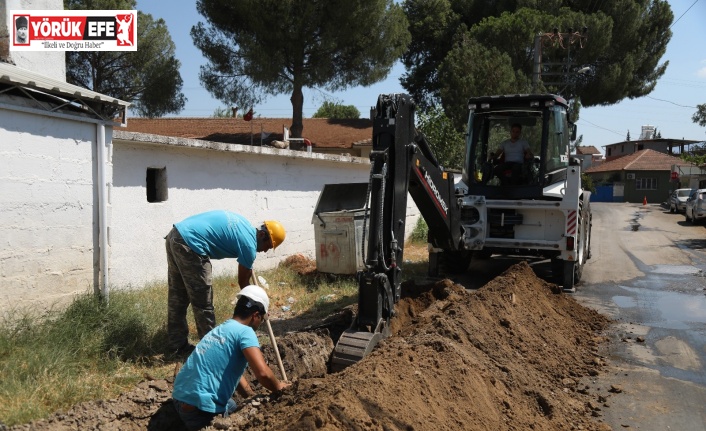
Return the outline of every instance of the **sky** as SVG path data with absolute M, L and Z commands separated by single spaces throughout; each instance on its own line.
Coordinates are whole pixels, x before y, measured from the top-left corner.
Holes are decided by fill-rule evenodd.
M 698 105 L 706 102 L 706 0 L 669 0 L 674 16 L 674 21 L 671 28 L 673 35 L 660 62 L 670 61 L 667 69 L 651 94 L 637 99 L 625 99 L 616 105 L 582 108 L 578 123 L 578 136 L 583 136 L 582 146 L 592 145 L 605 154 L 604 146 L 626 140 L 628 131 L 632 140 L 639 138 L 643 125 L 655 126 L 663 138 L 705 141 L 706 137 L 706 127 L 702 127 L 690 120 Z M 198 77 L 200 66 L 207 62 L 200 52 L 194 45 L 189 33 L 192 27 L 205 19 L 196 11 L 195 0 L 137 0 L 137 9 L 156 18 L 164 18 L 176 48 L 176 55 L 181 63 L 180 73 L 184 82 L 182 90 L 188 100 L 184 109 L 176 116 L 185 117 L 208 117 L 213 115 L 217 108 L 226 108 L 225 104 L 215 99 L 202 87 Z M 394 66 L 385 80 L 368 87 L 357 87 L 334 93 L 304 88 L 304 118 L 311 117 L 327 97 L 345 105 L 354 105 L 365 118 L 376 103 L 379 93 L 405 93 L 398 80 L 404 74 L 404 67 L 399 63 Z M 270 118 L 291 118 L 292 108 L 288 95 L 270 96 L 262 103 L 254 107 L 255 115 Z

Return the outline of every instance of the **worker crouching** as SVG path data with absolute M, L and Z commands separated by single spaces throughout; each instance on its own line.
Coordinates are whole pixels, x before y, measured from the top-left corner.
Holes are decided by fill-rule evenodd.
M 198 430 L 210 424 L 214 417 L 220 414 L 226 416 L 236 410 L 236 403 L 232 397 L 235 390 L 243 397 L 253 397 L 254 393 L 243 374 L 247 365 L 262 386 L 273 392 L 279 391 L 291 385 L 277 379 L 273 372 L 266 363 L 255 332 L 266 317 L 269 305 L 269 298 L 263 289 L 254 285 L 248 285 L 237 294 L 237 300 L 232 318 L 216 327 L 202 338 L 184 364 L 176 377 L 172 396 L 175 407 L 181 419 L 189 430 Z

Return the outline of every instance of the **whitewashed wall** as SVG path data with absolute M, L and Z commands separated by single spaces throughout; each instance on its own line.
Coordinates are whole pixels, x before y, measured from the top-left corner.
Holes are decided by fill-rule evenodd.
M 92 163 L 97 126 L 92 124 L 0 109 L 0 303 L 7 308 L 38 300 L 49 302 L 77 291 L 90 291 L 94 283 L 93 263 L 94 259 L 94 175 Z
M 142 285 L 147 282 L 166 280 L 167 269 L 164 238 L 173 224 L 193 214 L 214 209 L 226 209 L 242 214 L 256 226 L 266 219 L 280 220 L 287 232 L 286 241 L 276 250 L 258 254 L 254 269 L 269 269 L 290 255 L 300 253 L 315 260 L 313 212 L 323 185 L 329 183 L 367 182 L 370 168 L 368 160 L 362 158 L 316 154 L 295 151 L 217 143 L 115 131 L 113 140 L 113 181 L 110 200 L 111 212 L 110 222 L 111 276 L 113 288 Z M 158 203 L 148 203 L 146 195 L 146 168 L 167 168 L 168 200 Z M 232 274 L 238 269 L 236 259 L 212 260 L 215 275 Z M 419 213 L 410 196 L 408 214 L 408 233 L 414 226 Z
M 66 79 L 65 54 L 63 51 L 50 52 L 39 51 L 35 52 L 31 51 L 8 51 L 9 62 L 19 67 L 37 72 L 51 78 L 63 81 Z M 2 0 L 0 3 L 0 40 L 7 39 L 9 44 L 9 38 L 13 37 L 14 23 L 12 19 L 11 11 L 16 10 L 63 10 L 63 0 Z
M 216 143 L 113 131 L 107 127 L 106 138 L 113 145 L 107 166 L 110 288 L 140 287 L 150 282 L 165 282 L 167 268 L 163 238 L 174 223 L 196 213 L 213 209 L 226 209 L 241 213 L 258 226 L 264 219 L 277 219 L 286 227 L 287 239 L 277 250 L 258 254 L 255 269 L 270 269 L 292 254 L 299 253 L 315 259 L 313 212 L 323 185 L 329 183 L 367 182 L 370 164 L 366 159 Z M 98 215 L 96 173 L 96 124 L 87 123 L 0 108 L 0 313 L 32 304 L 45 306 L 65 302 L 75 294 L 92 291 L 98 280 Z M 148 203 L 146 195 L 146 168 L 167 168 L 168 200 L 158 203 Z M 234 274 L 238 263 L 233 259 L 213 261 L 215 275 Z M 413 229 L 419 214 L 410 197 L 408 213 L 408 234 Z

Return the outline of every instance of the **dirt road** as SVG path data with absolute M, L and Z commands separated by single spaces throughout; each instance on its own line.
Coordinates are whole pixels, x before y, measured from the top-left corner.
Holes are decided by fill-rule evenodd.
M 610 372 L 595 378 L 596 387 L 614 384 L 622 386 L 624 392 L 611 400 L 611 408 L 605 410 L 604 420 L 614 429 L 706 431 L 706 297 L 706 226 L 686 223 L 683 214 L 671 214 L 661 205 L 609 204 L 593 204 L 593 257 L 586 266 L 582 283 L 574 297 L 581 303 L 593 308 L 615 320 L 607 350 L 611 365 Z

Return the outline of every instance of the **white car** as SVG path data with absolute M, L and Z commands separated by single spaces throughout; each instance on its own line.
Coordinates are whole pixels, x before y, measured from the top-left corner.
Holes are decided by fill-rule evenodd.
M 695 190 L 694 189 L 688 188 L 675 189 L 671 194 L 668 201 L 670 213 L 680 212 L 684 212 L 686 207 L 686 202 L 691 193 Z
M 687 222 L 691 221 L 693 223 L 706 219 L 706 189 L 698 189 L 693 191 L 687 199 L 685 211 L 685 217 Z

